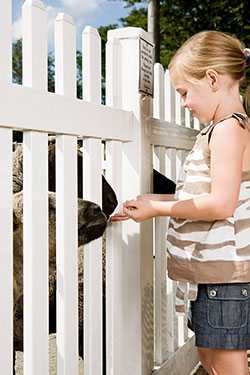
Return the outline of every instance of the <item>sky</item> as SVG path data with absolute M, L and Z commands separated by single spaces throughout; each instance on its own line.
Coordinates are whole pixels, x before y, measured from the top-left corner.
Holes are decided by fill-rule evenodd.
M 77 29 L 77 48 L 80 49 L 81 37 L 81 33 L 85 26 L 89 25 L 95 27 L 103 26 L 116 23 L 121 26 L 119 19 L 129 14 L 130 9 L 124 7 L 125 3 L 121 0 L 42 0 L 47 9 L 48 13 L 48 32 L 49 50 L 53 50 L 53 41 L 54 35 L 53 28 L 54 20 L 58 12 L 63 12 L 73 16 Z M 16 40 L 22 36 L 21 23 L 21 8 L 24 0 L 12 0 L 13 18 L 13 39 Z

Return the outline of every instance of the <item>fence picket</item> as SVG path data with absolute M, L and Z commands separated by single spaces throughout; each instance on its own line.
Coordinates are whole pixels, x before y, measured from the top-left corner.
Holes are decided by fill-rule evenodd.
M 175 123 L 178 125 L 182 125 L 182 119 L 181 102 L 181 96 L 176 90 L 175 93 L 175 104 L 176 102 L 175 106 L 176 110 L 175 108 Z
M 76 137 L 60 135 L 56 139 L 56 252 L 57 274 L 57 373 L 78 375 L 78 251 L 77 202 L 77 160 L 76 155 L 77 145 L 77 141 Z
M 1 347 L 0 356 L 1 370 L 4 375 L 12 375 L 13 371 L 13 221 L 12 184 L 12 130 L 0 128 L 0 193 L 1 201 L 0 232 L 0 273 L 1 277 L 0 288 L 0 300 L 5 302 L 1 304 L 0 315 L 0 321 L 3 322 L 0 332 L 0 343 L 4 343 Z
M 169 354 L 175 352 L 176 343 L 175 333 L 175 285 L 174 281 L 167 277 L 167 306 L 168 328 L 167 326 L 168 336 L 167 346 Z M 165 157 L 166 157 L 166 176 L 176 182 L 176 149 L 167 149 Z
M 23 258 L 24 280 L 24 375 L 49 375 L 48 356 L 48 164 L 47 160 L 48 148 L 48 139 L 47 134 L 30 131 L 24 133 L 23 142 L 23 168 L 24 172 L 23 189 Z
M 83 32 L 82 37 L 82 45 L 83 51 L 82 56 L 82 65 L 83 69 L 82 73 L 83 91 L 83 100 L 90 101 L 93 103 L 100 104 L 101 102 L 101 39 L 97 29 L 89 26 L 86 26 Z
M 106 342 L 107 363 L 106 372 L 108 374 L 121 374 L 123 366 L 123 325 L 122 314 L 124 301 L 122 289 L 123 281 L 122 277 L 123 273 L 123 265 L 121 259 L 123 258 L 122 235 L 122 223 L 112 223 L 107 229 L 106 234 L 106 335 L 107 333 Z M 121 201 L 122 173 L 121 169 L 122 159 L 122 145 L 120 142 L 112 141 L 108 141 L 106 149 L 107 159 L 106 177 L 116 193 L 117 199 L 120 204 Z
M 23 248 L 24 266 L 24 370 L 26 375 L 37 374 L 48 374 L 48 257 L 48 191 L 47 134 L 30 131 L 26 131 L 23 137 L 23 166 L 24 170 L 23 191 L 23 218 L 24 244 Z M 43 2 L 39 0 L 26 0 L 22 7 L 23 51 L 23 85 L 27 86 L 42 92 L 47 91 L 47 13 Z
M 121 83 L 120 81 L 119 62 L 119 56 L 120 42 L 116 37 L 107 41 L 106 46 L 106 105 L 111 106 L 117 108 L 121 108 L 121 96 L 119 95 L 119 91 Z
M 42 1 L 38 0 L 26 0 L 22 7 L 22 29 L 23 35 L 22 44 L 23 58 L 22 56 L 23 68 L 23 85 L 43 91 L 47 91 L 47 75 L 48 77 L 47 68 L 47 14 L 46 9 Z
M 186 107 L 185 109 L 185 125 L 187 128 L 191 128 L 191 116 L 190 109 L 189 111 Z
M 178 348 L 184 345 L 185 341 L 184 336 L 185 324 L 185 320 L 183 316 L 176 316 L 177 320 L 177 325 L 178 335 L 175 336 L 178 336 L 178 340 L 177 342 Z M 183 151 L 181 150 L 177 150 L 176 155 L 176 164 L 177 176 L 179 176 L 182 167 L 183 161 Z
M 167 329 L 168 327 L 167 305 L 167 291 L 166 287 L 167 283 L 166 276 L 166 260 L 165 237 L 167 226 L 167 218 L 161 218 L 157 217 L 155 220 L 155 257 L 154 268 L 155 272 L 154 295 L 155 331 L 155 361 L 156 365 L 163 363 L 163 361 L 167 359 L 167 344 L 168 334 Z M 159 167 L 157 168 L 159 172 L 165 174 L 166 167 L 165 164 L 165 147 L 155 147 L 154 150 L 155 155 L 158 159 Z
M 101 375 L 103 370 L 103 353 L 102 302 L 102 289 L 103 285 L 102 262 L 102 239 L 100 238 L 84 246 L 84 375 Z M 97 139 L 85 139 L 83 143 L 83 198 L 92 201 L 101 205 L 102 199 L 101 177 L 102 169 L 102 147 L 101 140 Z
M 164 94 L 164 70 L 162 65 L 158 63 L 154 64 L 154 88 L 153 109 L 153 117 L 162 120 L 164 120 L 165 114 L 164 112 L 165 108 L 164 103 L 165 99 Z
M 68 15 L 63 13 L 59 13 L 56 18 L 55 23 L 55 92 L 71 98 L 76 98 L 76 60 L 75 56 L 76 52 L 76 36 L 75 27 L 74 23 L 73 18 Z
M 165 120 L 172 123 L 175 123 L 175 119 L 176 117 L 175 113 L 176 109 L 175 95 L 175 91 L 170 81 L 169 70 L 166 70 L 165 75 L 165 79 L 164 83 L 165 89 Z
M 1 70 L 0 79 L 0 85 L 4 84 L 7 85 L 12 82 L 12 50 L 11 46 L 12 36 L 12 25 L 11 21 L 12 17 L 12 1 L 10 0 L 0 1 L 0 72 Z

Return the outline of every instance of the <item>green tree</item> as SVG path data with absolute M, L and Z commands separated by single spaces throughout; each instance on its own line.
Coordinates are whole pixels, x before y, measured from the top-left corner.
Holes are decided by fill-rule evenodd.
M 226 32 L 234 35 L 238 38 L 248 47 L 250 47 L 250 13 L 249 0 L 188 0 L 160 0 L 160 62 L 166 69 L 170 60 L 176 51 L 183 43 L 187 39 L 192 35 L 203 30 L 214 30 Z M 147 12 L 148 0 L 124 0 L 127 7 L 131 7 L 131 11 L 128 16 L 121 19 L 123 26 L 140 26 L 146 30 L 147 26 Z M 242 86 L 242 94 L 245 91 L 246 85 L 250 83 L 250 73 L 248 68 L 247 75 L 247 79 Z
M 160 48 L 160 60 L 163 66 L 167 67 L 168 63 L 175 52 L 187 38 L 196 33 L 203 30 L 215 30 L 228 32 L 236 36 L 248 46 L 250 45 L 250 9 L 248 0 L 188 0 L 160 0 L 160 35 L 161 39 Z M 147 8 L 148 2 L 145 0 L 125 0 L 125 3 L 132 8 L 128 16 L 121 19 L 123 26 L 138 26 L 147 29 Z
M 178 0 L 160 0 L 160 61 L 166 69 L 169 62 L 175 52 L 187 38 L 200 31 L 209 29 L 227 32 L 235 35 L 248 47 L 250 47 L 250 13 L 249 0 Z M 147 30 L 147 12 L 148 0 L 124 0 L 125 7 L 130 8 L 129 15 L 120 19 L 122 27 L 133 26 L 140 27 Z M 113 24 L 99 27 L 98 29 L 102 42 L 102 101 L 103 105 L 105 101 L 105 46 L 107 39 L 107 30 L 118 28 L 118 24 Z M 22 56 L 21 45 L 22 47 L 21 39 L 13 44 L 13 81 L 17 83 L 21 83 L 22 71 L 21 60 Z M 78 50 L 76 55 L 77 67 L 77 97 L 82 99 L 82 76 L 81 72 L 82 58 L 82 53 Z M 48 90 L 54 92 L 54 57 L 52 53 L 48 56 Z

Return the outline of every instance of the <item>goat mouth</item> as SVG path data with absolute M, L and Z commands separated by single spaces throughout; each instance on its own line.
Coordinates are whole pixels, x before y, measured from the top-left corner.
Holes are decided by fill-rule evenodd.
M 98 219 L 87 224 L 84 224 L 78 227 L 78 236 L 79 246 L 82 244 L 86 244 L 102 236 L 104 233 L 107 226 L 107 219 L 105 214 L 103 213 L 101 218 L 99 217 Z

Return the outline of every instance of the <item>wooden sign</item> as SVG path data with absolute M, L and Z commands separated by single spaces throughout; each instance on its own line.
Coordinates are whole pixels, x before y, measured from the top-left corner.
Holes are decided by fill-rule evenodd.
M 140 37 L 139 40 L 139 75 L 139 92 L 141 92 L 150 96 L 153 97 L 153 93 L 154 59 L 154 45 Z

